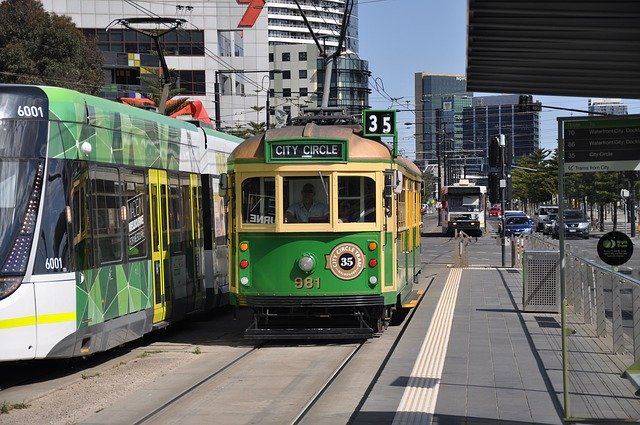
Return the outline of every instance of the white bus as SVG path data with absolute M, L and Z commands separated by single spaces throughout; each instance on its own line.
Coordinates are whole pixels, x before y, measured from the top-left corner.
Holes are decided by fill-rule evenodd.
M 441 208 L 440 212 L 441 216 L 442 232 L 448 234 L 452 234 L 456 230 L 461 230 L 470 235 L 473 234 L 481 236 L 485 227 L 485 199 L 486 187 L 477 185 L 471 182 L 467 179 L 462 179 L 453 185 L 441 187 Z

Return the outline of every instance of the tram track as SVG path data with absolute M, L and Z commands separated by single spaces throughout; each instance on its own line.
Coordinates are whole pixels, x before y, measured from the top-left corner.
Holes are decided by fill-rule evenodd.
M 296 425 L 301 423 L 309 412 L 326 391 L 332 384 L 338 376 L 356 355 L 364 345 L 364 340 L 349 354 L 330 376 L 325 383 L 308 402 L 297 416 L 291 421 L 291 425 Z
M 215 378 L 229 369 L 241 362 L 242 360 L 256 352 L 261 348 L 266 345 L 266 341 L 258 344 L 246 352 L 232 360 L 222 367 L 214 371 L 198 382 L 185 389 L 175 396 L 138 420 L 131 423 L 134 425 L 139 425 L 144 424 L 155 418 L 167 408 L 177 403 L 180 399 L 193 392 L 202 385 Z

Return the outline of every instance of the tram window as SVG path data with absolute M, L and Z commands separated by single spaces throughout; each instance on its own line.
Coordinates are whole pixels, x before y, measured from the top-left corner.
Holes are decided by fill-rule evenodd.
M 122 260 L 122 229 L 120 191 L 120 183 L 118 170 L 114 168 L 98 167 L 90 170 L 90 176 L 92 184 L 92 194 L 94 211 L 94 225 L 93 227 L 94 241 L 97 245 L 98 263 L 103 264 Z
M 242 182 L 242 219 L 243 223 L 260 224 L 275 224 L 275 179 L 272 177 L 254 177 L 246 179 Z
M 328 177 L 306 176 L 304 177 L 287 177 L 283 178 L 283 208 L 285 212 L 284 217 L 285 222 L 290 223 L 312 222 L 317 223 L 328 223 L 330 218 L 329 213 L 330 186 Z
M 126 240 L 129 259 L 140 258 L 147 257 L 148 221 L 146 214 L 147 209 L 145 204 L 146 192 L 145 177 L 143 173 L 135 171 L 123 171 L 123 177 L 124 183 L 123 188 L 123 192 L 127 214 L 126 220 L 127 224 L 126 228 Z
M 376 218 L 376 200 L 375 181 L 369 177 L 359 176 L 338 176 L 338 203 L 339 221 L 344 222 L 375 222 Z
M 69 219 L 71 218 L 70 212 L 67 208 L 70 204 L 70 184 L 73 171 L 71 162 L 51 159 L 48 167 L 47 188 L 41 201 L 47 207 L 43 209 L 40 233 L 37 248 L 37 255 L 34 267 L 35 273 L 49 273 L 64 272 L 73 270 L 72 262 L 74 257 L 69 253 L 70 238 L 69 231 L 71 227 Z
M 171 254 L 179 253 L 183 253 L 185 240 L 184 235 L 184 212 L 182 209 L 182 199 L 178 176 L 172 174 L 169 177 L 169 234 L 170 250 Z

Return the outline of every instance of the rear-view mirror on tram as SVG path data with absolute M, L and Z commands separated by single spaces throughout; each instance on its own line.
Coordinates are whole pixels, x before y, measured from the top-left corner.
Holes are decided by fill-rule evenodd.
M 228 188 L 229 190 L 228 181 L 228 174 L 223 172 L 220 176 L 219 187 L 219 194 L 223 199 L 226 206 L 228 199 Z

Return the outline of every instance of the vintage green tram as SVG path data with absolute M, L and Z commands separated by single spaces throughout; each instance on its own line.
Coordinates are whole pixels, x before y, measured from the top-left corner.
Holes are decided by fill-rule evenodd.
M 395 309 L 415 305 L 417 295 L 413 288 L 420 270 L 421 172 L 409 159 L 393 156 L 393 150 L 381 141 L 363 137 L 360 125 L 322 125 L 308 124 L 272 129 L 244 141 L 229 155 L 227 185 L 229 220 L 230 293 L 232 305 L 251 307 L 254 312 L 254 321 L 244 334 L 248 338 L 362 338 L 384 331 Z

